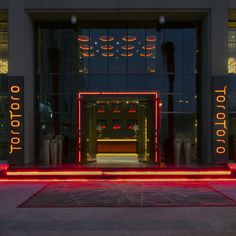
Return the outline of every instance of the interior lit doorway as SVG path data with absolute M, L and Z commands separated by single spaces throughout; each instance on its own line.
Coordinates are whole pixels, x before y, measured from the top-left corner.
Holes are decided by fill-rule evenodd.
M 159 142 L 159 94 L 156 92 L 79 92 L 77 95 L 78 127 L 77 148 L 77 163 L 94 163 L 119 164 L 138 163 L 142 162 L 149 163 L 160 163 Z

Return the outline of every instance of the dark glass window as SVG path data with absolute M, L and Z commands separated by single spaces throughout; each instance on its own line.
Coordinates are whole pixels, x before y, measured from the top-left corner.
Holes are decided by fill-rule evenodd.
M 42 149 L 43 137 L 48 134 L 63 134 L 66 138 L 68 145 L 68 157 L 65 161 L 73 160 L 75 156 L 76 132 L 76 92 L 80 90 L 101 91 L 159 91 L 162 103 L 162 119 L 161 136 L 162 154 L 164 158 L 167 154 L 164 147 L 166 142 L 180 136 L 191 140 L 192 149 L 196 150 L 197 136 L 197 114 L 196 109 L 197 105 L 196 80 L 198 70 L 196 60 L 198 47 L 197 42 L 197 28 L 193 25 L 184 26 L 168 25 L 161 29 L 155 22 L 80 22 L 77 29 L 68 27 L 40 26 L 38 30 L 38 64 L 37 89 L 39 140 Z M 185 120 L 188 125 L 184 129 L 181 121 Z M 192 161 L 196 160 L 195 156 L 196 152 L 192 152 Z M 168 126 L 171 120 L 174 126 Z M 132 125 L 132 122 L 124 126 Z
M 228 36 L 228 85 L 228 96 L 229 116 L 229 155 L 230 159 L 235 160 L 236 152 L 236 144 L 235 146 L 236 140 L 236 128 L 235 124 L 236 118 L 236 22 L 231 22 L 229 23 Z
M 8 109 L 8 85 L 7 76 L 6 78 L 8 71 L 8 23 L 5 21 L 0 21 L 0 160 L 6 160 L 8 156 L 8 144 L 9 140 L 8 131 Z

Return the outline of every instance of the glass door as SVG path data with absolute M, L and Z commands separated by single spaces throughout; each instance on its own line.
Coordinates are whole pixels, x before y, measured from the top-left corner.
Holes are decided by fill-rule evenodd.
M 85 153 L 85 162 L 96 161 L 97 163 L 104 162 L 112 163 L 119 162 L 125 163 L 145 161 L 146 162 L 151 161 L 150 152 L 152 145 L 153 147 L 152 139 L 154 122 L 153 115 L 153 103 L 150 99 L 134 98 L 126 97 L 128 98 L 100 97 L 91 97 L 84 102 L 84 124 L 86 144 Z

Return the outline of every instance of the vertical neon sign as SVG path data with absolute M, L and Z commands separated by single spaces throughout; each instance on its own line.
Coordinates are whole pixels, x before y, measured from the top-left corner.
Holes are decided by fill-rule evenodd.
M 24 91 L 23 78 L 21 77 L 10 77 L 8 81 L 9 81 L 9 163 L 12 164 L 22 164 L 24 159 L 24 150 L 23 146 L 24 144 L 24 135 L 23 130 L 24 132 Z
M 213 99 L 213 148 L 214 162 L 217 164 L 224 164 L 228 162 L 228 120 L 227 93 L 228 86 L 226 84 L 224 79 L 222 78 L 216 78 L 214 82 Z

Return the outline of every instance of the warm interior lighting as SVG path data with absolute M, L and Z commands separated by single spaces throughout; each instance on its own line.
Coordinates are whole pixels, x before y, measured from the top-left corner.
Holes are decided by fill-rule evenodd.
M 81 44 L 83 45 L 80 45 L 80 49 L 84 50 L 88 50 L 93 49 L 93 47 L 89 45 L 85 44 Z
M 133 45 L 128 44 L 130 45 L 123 45 L 121 48 L 124 50 L 131 50 L 135 48 L 135 46 Z
M 85 35 L 79 35 L 78 38 L 79 41 L 82 42 L 88 42 L 89 41 L 89 37 Z
M 236 58 L 234 57 L 229 57 L 228 60 L 228 73 L 236 74 Z
M 114 56 L 114 53 L 107 52 L 109 53 L 105 52 L 107 53 L 102 53 L 102 56 L 106 57 L 110 57 Z
M 114 130 L 120 130 L 121 129 L 121 125 L 113 125 L 112 128 Z
M 103 109 L 99 109 L 98 108 L 97 113 L 105 113 L 105 110 Z
M 139 95 L 143 95 L 147 96 L 148 95 L 152 95 L 155 100 L 155 119 L 154 117 L 155 123 L 155 134 L 154 139 L 155 137 L 155 142 L 154 159 L 156 163 L 160 162 L 159 150 L 158 145 L 158 140 L 159 116 L 159 93 L 150 91 L 151 92 L 145 92 L 141 91 L 137 92 L 123 92 L 119 91 L 109 92 L 91 92 L 87 91 L 89 92 L 80 92 L 77 94 L 77 98 L 78 118 L 78 126 L 77 147 L 77 163 L 81 163 L 81 154 L 82 156 L 81 149 L 81 145 L 82 139 L 80 135 L 81 131 L 81 100 L 82 102 L 84 96 L 89 95 L 99 95 L 97 96 L 108 95 L 113 96 L 113 95 L 117 97 L 119 95 L 132 95 L 136 96 Z M 120 124 L 119 127 L 112 127 L 115 128 L 119 129 L 121 128 Z
M 113 109 L 112 112 L 113 113 L 121 113 L 121 111 L 117 109 Z
M 136 40 L 137 39 L 136 36 L 129 35 L 127 36 L 122 37 L 122 40 L 128 42 L 132 42 Z
M 131 157 L 138 157 L 138 154 L 136 153 L 98 153 L 97 152 L 96 157 L 106 157 L 104 156 L 112 157 L 110 156 L 115 157 L 128 157 L 126 156 Z
M 104 42 L 110 42 L 114 40 L 114 37 L 105 35 L 101 36 L 100 35 L 99 40 L 100 40 Z
M 93 53 L 85 52 L 81 54 L 85 57 L 92 57 L 96 55 Z
M 121 56 L 124 57 L 129 57 L 133 56 L 133 53 L 128 53 L 125 52 L 121 53 Z
M 148 57 L 152 57 L 154 55 L 151 53 L 140 53 L 141 58 L 142 57 L 146 57 L 144 56 Z
M 3 59 L 0 59 L 0 74 L 7 74 L 8 72 L 8 61 Z
M 110 45 L 101 45 L 101 47 L 100 48 L 104 50 L 110 50 L 114 49 L 114 46 Z
M 236 21 L 232 21 L 228 22 L 228 27 L 231 28 L 236 28 Z
M 146 39 L 147 42 L 155 42 L 157 40 L 156 35 L 149 35 L 151 36 L 147 36 Z
M 129 108 L 128 113 L 136 113 L 138 111 L 135 109 L 130 109 Z
M 138 140 L 136 139 L 97 139 L 98 142 L 135 142 Z
M 152 50 L 156 48 L 156 46 L 154 45 L 148 44 L 150 45 L 142 46 L 142 49 L 146 50 L 144 49 L 148 50 Z

